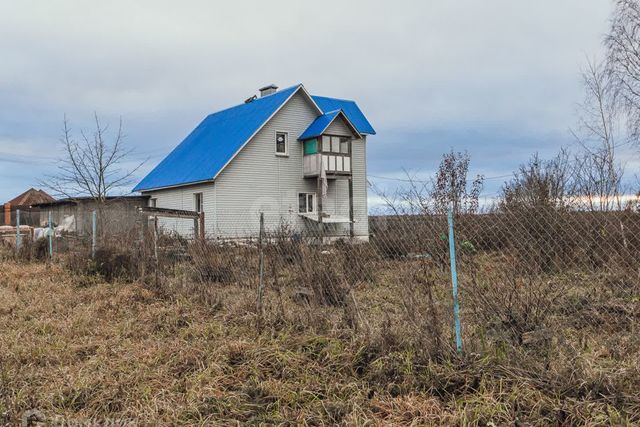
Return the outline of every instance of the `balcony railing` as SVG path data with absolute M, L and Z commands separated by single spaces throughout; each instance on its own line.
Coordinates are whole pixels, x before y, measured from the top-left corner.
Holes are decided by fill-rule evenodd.
M 326 153 L 317 153 L 303 156 L 303 172 L 305 177 L 311 177 L 320 175 L 321 169 L 323 167 L 327 175 L 350 175 L 352 167 L 351 162 L 351 156 L 346 154 Z

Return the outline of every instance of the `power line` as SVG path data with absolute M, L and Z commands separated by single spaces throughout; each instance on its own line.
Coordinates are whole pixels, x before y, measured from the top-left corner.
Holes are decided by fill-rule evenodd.
M 401 182 L 407 182 L 412 183 L 410 182 L 428 183 L 432 181 L 426 180 L 399 178 L 385 176 L 373 175 L 367 175 L 367 177 L 378 179 L 389 180 Z M 501 179 L 508 178 L 513 176 L 513 174 L 507 174 L 503 175 L 493 176 L 487 177 L 483 177 L 484 180 L 488 180 Z
M 11 160 L 11 158 L 17 159 L 21 158 L 27 160 L 42 160 L 53 161 L 60 160 L 57 158 L 37 155 L 12 153 L 0 152 L 0 160 Z M 18 161 L 20 160 L 15 160 Z

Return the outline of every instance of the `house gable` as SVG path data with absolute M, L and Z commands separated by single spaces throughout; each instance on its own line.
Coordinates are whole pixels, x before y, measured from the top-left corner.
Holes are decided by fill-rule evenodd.
M 214 179 L 238 153 L 242 148 L 287 101 L 296 93 L 303 93 L 318 114 L 322 112 L 302 85 L 297 85 L 270 95 L 209 115 L 192 132 L 135 187 L 133 191 L 146 191 L 208 181 Z
M 346 118 L 342 116 L 338 116 L 327 128 L 324 133 L 330 135 L 348 136 L 357 139 L 361 139 L 362 135 L 356 131 Z
M 336 110 L 334 111 L 328 112 L 316 118 L 298 138 L 300 140 L 304 140 L 318 137 L 323 134 L 331 134 L 338 135 L 351 136 L 360 139 L 362 136 L 344 113 L 340 110 Z

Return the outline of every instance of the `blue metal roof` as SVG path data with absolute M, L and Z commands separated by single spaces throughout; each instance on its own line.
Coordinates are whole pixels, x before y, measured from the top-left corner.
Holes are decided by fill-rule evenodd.
M 213 180 L 242 147 L 289 98 L 303 86 L 299 84 L 264 97 L 217 112 L 208 116 L 135 187 L 132 191 L 141 191 Z M 360 133 L 375 134 L 373 129 L 354 101 L 312 96 L 313 100 L 324 113 L 334 112 L 341 109 L 347 118 Z M 328 116 L 324 114 L 319 117 Z
M 323 112 L 327 112 L 337 110 L 342 110 L 358 131 L 362 134 L 369 134 L 376 135 L 375 131 L 362 112 L 357 105 L 355 101 L 317 96 L 312 96 L 313 99 Z
M 267 96 L 209 115 L 166 157 L 132 190 L 138 191 L 210 180 L 218 173 L 243 145 L 278 109 L 301 85 L 296 85 Z
M 344 120 L 360 139 L 361 135 L 342 110 L 336 110 L 334 111 L 328 112 L 316 118 L 306 130 L 299 136 L 298 140 L 303 140 L 317 137 L 323 134 L 332 122 L 340 115 Z
M 340 110 L 336 110 L 324 114 L 317 117 L 306 130 L 302 133 L 298 139 L 302 140 L 316 137 L 321 135 L 336 117 L 340 114 Z

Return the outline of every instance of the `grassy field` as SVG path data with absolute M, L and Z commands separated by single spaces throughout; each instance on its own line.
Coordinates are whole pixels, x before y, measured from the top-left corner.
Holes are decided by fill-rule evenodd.
M 459 357 L 452 348 L 449 282 L 430 269 L 406 270 L 389 263 L 375 273 L 376 280 L 355 285 L 343 305 L 309 303 L 285 284 L 267 283 L 264 318 L 258 319 L 254 287 L 231 284 L 195 285 L 182 277 L 168 280 L 160 287 L 139 280 L 106 282 L 98 275 L 74 274 L 60 264 L 2 261 L 0 279 L 0 425 L 19 425 L 25 413 L 51 421 L 92 425 L 456 425 L 635 425 L 640 423 L 640 336 L 637 329 L 640 303 L 606 283 L 609 278 L 570 276 L 556 278 L 507 298 L 511 284 L 507 281 L 494 290 L 493 306 L 483 307 L 489 293 L 480 280 L 462 284 L 465 352 Z

